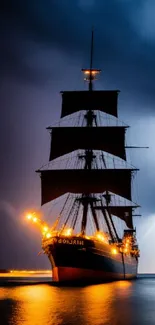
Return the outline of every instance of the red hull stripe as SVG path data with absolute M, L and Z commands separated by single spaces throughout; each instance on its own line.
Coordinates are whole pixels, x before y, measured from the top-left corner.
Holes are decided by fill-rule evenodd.
M 85 269 L 68 267 L 54 267 L 52 271 L 53 271 L 53 281 L 60 282 L 87 280 L 102 280 L 123 279 L 124 279 L 124 274 L 118 273 L 106 272 L 102 271 Z M 135 278 L 136 276 L 136 274 L 126 274 L 125 277 L 127 279 Z

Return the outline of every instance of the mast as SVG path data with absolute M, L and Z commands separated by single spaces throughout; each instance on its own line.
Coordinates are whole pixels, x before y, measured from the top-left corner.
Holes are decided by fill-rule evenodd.
M 89 91 L 92 91 L 93 89 L 93 81 L 96 80 L 97 73 L 98 74 L 102 71 L 99 69 L 94 69 L 93 66 L 93 60 L 94 44 L 94 32 L 92 28 L 91 41 L 90 58 L 90 68 L 88 69 L 84 69 L 80 70 L 84 73 L 85 77 L 84 80 L 88 82 L 89 86 L 88 84 Z
M 91 43 L 91 47 L 90 62 L 90 71 L 92 70 L 93 56 L 93 43 L 94 33 L 92 28 L 92 34 Z M 89 89 L 89 91 L 92 91 L 92 74 L 90 73 Z
M 94 30 L 92 29 L 91 39 L 90 58 L 90 68 L 88 69 L 82 69 L 82 71 L 87 77 L 84 79 L 89 82 L 88 86 L 89 92 L 92 92 L 93 90 L 93 80 L 95 80 L 96 74 L 97 74 L 102 70 L 97 69 L 93 69 L 93 61 L 94 43 Z M 93 150 L 91 149 L 89 150 L 85 150 L 85 169 L 91 169 L 93 160 L 95 157 L 93 154 Z M 85 116 L 86 120 L 86 127 L 93 127 L 93 125 L 94 119 L 96 123 L 96 116 L 91 108 L 90 106 Z
M 101 72 L 101 70 L 95 69 L 93 69 L 93 60 L 94 40 L 94 32 L 92 28 L 91 40 L 90 61 L 90 70 L 84 69 L 81 70 L 85 73 L 84 74 L 88 75 L 86 79 L 89 83 L 88 90 L 89 88 L 89 92 L 93 92 L 93 80 L 95 80 L 96 75 Z M 90 199 L 90 198 L 91 197 L 86 195 L 88 194 L 84 195 L 85 199 L 84 202 L 85 202 L 83 211 L 82 226 L 82 234 L 84 234 L 87 222 L 88 205 L 90 204 L 91 209 L 93 218 L 94 220 L 97 231 L 99 231 L 99 226 L 96 211 L 94 208 L 93 204 Z M 106 200 L 107 205 L 107 209 L 103 211 L 102 212 L 109 231 L 110 236 L 113 242 L 115 241 L 115 237 L 116 237 L 118 241 L 119 240 L 111 215 L 109 214 L 107 201 Z M 85 169 L 91 169 L 93 160 L 93 159 L 97 156 L 93 155 L 93 151 L 92 149 L 90 150 L 85 150 Z M 87 123 L 86 127 L 93 127 L 93 121 L 95 120 L 96 127 L 97 127 L 96 116 L 93 111 L 89 109 L 86 114 L 85 116 Z M 115 236 L 113 235 L 113 230 L 114 232 Z M 106 169 L 106 165 L 105 163 L 105 167 Z M 108 192 L 107 190 L 107 194 L 108 196 Z M 110 223 L 109 221 L 108 219 L 110 219 Z
M 92 85 L 92 71 L 93 55 L 93 28 L 92 30 L 91 44 L 90 59 L 90 64 L 89 85 L 89 91 L 91 92 L 93 90 Z M 92 168 L 93 156 L 93 151 L 91 150 L 86 150 L 85 153 L 85 170 L 86 168 L 90 169 Z M 92 110 L 90 108 L 87 112 L 87 114 L 85 116 L 87 123 L 87 127 L 92 127 L 93 125 L 93 121 L 95 117 Z
M 87 224 L 87 220 L 88 210 L 89 206 L 90 206 L 97 231 L 99 230 L 99 226 L 97 218 L 96 212 L 93 208 L 93 199 L 91 195 L 91 194 L 84 193 L 82 196 L 83 212 L 81 230 L 81 234 L 85 236 L 85 232 Z M 90 66 L 89 70 L 85 69 L 82 69 L 82 73 L 83 71 L 87 76 L 86 80 L 88 81 L 88 91 L 91 92 L 93 91 L 93 79 L 94 81 L 93 75 L 95 78 L 95 69 L 94 71 L 92 67 L 93 65 L 93 56 L 94 36 L 94 32 L 92 28 L 91 40 L 90 57 Z M 91 149 L 87 149 L 89 150 L 85 150 L 85 155 L 79 157 L 85 159 L 85 164 L 84 169 L 86 169 L 91 170 L 93 161 L 96 156 L 93 154 L 93 150 Z M 85 115 L 86 123 L 86 128 L 92 128 L 94 120 L 96 121 L 96 116 L 90 106 Z

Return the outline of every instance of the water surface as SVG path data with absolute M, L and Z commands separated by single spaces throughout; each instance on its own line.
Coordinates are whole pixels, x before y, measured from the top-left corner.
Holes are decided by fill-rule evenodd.
M 155 278 L 147 278 L 141 278 L 135 281 L 119 281 L 111 283 L 81 287 L 56 287 L 51 284 L 50 278 L 26 278 L 22 279 L 17 278 L 12 280 L 6 278 L 0 279 L 0 325 L 56 325 L 60 324 L 67 325 L 117 325 L 155 325 Z

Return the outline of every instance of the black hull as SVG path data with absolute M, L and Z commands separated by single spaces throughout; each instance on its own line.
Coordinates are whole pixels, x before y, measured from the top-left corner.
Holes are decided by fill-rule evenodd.
M 88 282 L 92 283 L 126 279 L 132 279 L 136 278 L 137 274 L 137 270 L 138 262 L 137 258 L 133 256 L 120 253 L 115 254 L 112 252 L 112 248 L 110 244 L 105 244 L 95 241 L 83 239 L 79 239 L 75 238 L 70 239 L 58 238 L 58 237 L 51 240 L 43 246 L 44 249 L 47 254 L 52 266 L 53 274 L 53 280 L 57 282 Z

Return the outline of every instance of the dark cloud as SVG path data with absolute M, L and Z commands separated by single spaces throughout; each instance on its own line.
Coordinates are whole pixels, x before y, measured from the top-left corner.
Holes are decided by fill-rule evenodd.
M 140 197 L 146 213 L 154 213 L 154 176 L 151 172 L 155 157 L 153 136 L 154 138 L 155 68 L 155 56 L 154 25 L 153 14 L 155 10 L 154 0 L 149 1 L 121 0 L 78 0 L 74 1 L 68 0 L 49 0 L 45 2 L 38 0 L 28 1 L 16 0 L 1 1 L 0 14 L 2 27 L 0 32 L 1 38 L 0 44 L 1 48 L 0 55 L 1 73 L 0 80 L 1 84 L 0 91 L 1 100 L 0 111 L 0 148 L 2 155 L 0 161 L 0 165 L 2 173 L 0 191 L 2 200 L 19 207 L 18 218 L 20 218 L 20 212 L 29 206 L 39 204 L 39 180 L 33 171 L 47 161 L 49 145 L 47 133 L 43 129 L 59 117 L 60 109 L 60 99 L 58 92 L 63 89 L 81 89 L 83 86 L 80 68 L 89 65 L 89 54 L 91 29 L 94 24 L 95 33 L 94 66 L 103 70 L 101 79 L 96 83 L 96 87 L 110 89 L 121 89 L 119 103 L 121 118 L 133 126 L 134 134 L 131 138 L 132 144 L 150 145 L 151 154 L 142 153 L 134 154 L 135 164 L 139 165 L 139 161 L 144 172 L 139 176 L 140 190 Z M 147 195 L 143 184 L 150 187 L 150 193 L 147 187 Z M 9 221 L 6 217 L 5 227 L 9 226 Z M 15 233 L 10 230 L 13 241 Z M 25 242 L 20 246 L 24 249 Z M 17 246 L 18 239 L 14 245 Z
M 82 64 L 87 65 L 88 63 L 91 26 L 95 25 L 95 64 L 99 65 L 104 71 L 105 87 L 109 87 L 112 83 L 123 89 L 127 88 L 133 96 L 140 95 L 146 102 L 148 98 L 143 95 L 144 91 L 149 95 L 150 107 L 154 98 L 154 67 L 155 47 L 154 43 L 149 41 L 145 34 L 140 33 L 139 25 L 134 22 L 139 20 L 142 14 L 140 9 L 145 1 L 141 1 L 141 7 L 139 6 L 139 2 L 131 1 L 122 1 L 118 0 L 104 1 L 100 0 L 96 1 L 71 1 L 67 0 L 57 1 L 52 0 L 45 3 L 41 1 L 28 1 L 24 2 L 18 1 L 11 2 L 6 3 L 3 9 L 3 23 L 5 31 L 4 35 L 2 63 L 3 68 L 6 74 L 6 67 L 9 72 L 26 80 L 43 83 L 52 78 L 52 71 L 44 68 L 46 60 L 50 61 L 45 49 L 56 48 L 71 57 L 75 57 Z M 31 66 L 30 61 L 35 57 L 37 58 L 41 50 L 42 56 Z M 146 21 L 142 16 L 141 25 L 142 30 L 145 29 Z

